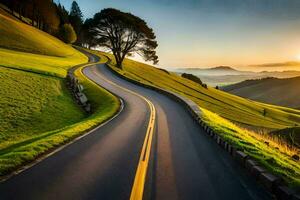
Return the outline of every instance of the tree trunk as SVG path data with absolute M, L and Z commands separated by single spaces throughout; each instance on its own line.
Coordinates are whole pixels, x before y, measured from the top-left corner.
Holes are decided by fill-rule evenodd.
M 115 56 L 116 66 L 117 68 L 122 69 L 122 61 L 120 55 L 120 53 L 118 52 L 113 52 L 114 58 Z
M 116 61 L 116 67 L 119 67 L 117 68 L 122 69 L 122 63 L 119 59 L 117 60 Z

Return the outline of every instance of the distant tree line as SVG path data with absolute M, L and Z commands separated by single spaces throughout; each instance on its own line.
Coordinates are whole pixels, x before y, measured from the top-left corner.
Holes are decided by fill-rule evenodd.
M 80 30 L 83 23 L 83 16 L 77 3 L 73 1 L 70 13 L 61 4 L 57 4 L 51 0 L 0 0 L 0 4 L 1 3 L 8 7 L 8 8 L 13 15 L 23 20 L 23 17 L 30 19 L 31 25 L 42 30 L 59 38 L 63 40 L 68 43 L 79 41 Z

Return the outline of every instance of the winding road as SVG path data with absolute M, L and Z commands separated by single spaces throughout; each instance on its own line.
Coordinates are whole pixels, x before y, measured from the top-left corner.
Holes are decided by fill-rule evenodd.
M 143 145 L 148 131 L 149 119 L 152 112 L 145 98 L 152 102 L 156 111 L 155 125 L 153 131 L 153 135 L 144 192 L 144 199 L 174 200 L 179 199 L 188 199 L 218 200 L 222 199 L 235 200 L 263 200 L 272 199 L 267 192 L 262 188 L 235 163 L 230 156 L 205 134 L 203 129 L 194 121 L 190 115 L 181 105 L 165 96 L 154 91 L 137 86 L 114 75 L 105 64 L 98 64 L 84 69 L 84 74 L 98 84 L 120 97 L 124 102 L 124 108 L 121 113 L 108 123 L 94 130 L 88 135 L 68 146 L 25 171 L 0 184 L 0 199 L 8 200 L 15 199 L 29 200 L 34 199 L 64 200 L 111 199 L 121 200 L 130 198 L 131 193 L 141 155 Z

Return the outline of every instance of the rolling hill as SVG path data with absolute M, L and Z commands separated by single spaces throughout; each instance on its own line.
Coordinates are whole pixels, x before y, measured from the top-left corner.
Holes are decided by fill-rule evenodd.
M 300 185 L 300 167 L 295 160 L 292 159 L 292 155 L 299 154 L 299 149 L 293 148 L 283 140 L 279 139 L 271 134 L 251 131 L 248 129 L 244 129 L 242 125 L 256 129 L 280 130 L 300 124 L 300 111 L 293 109 L 265 104 L 245 99 L 210 87 L 206 88 L 196 83 L 182 77 L 174 73 L 128 59 L 124 61 L 122 69 L 116 68 L 114 60 L 112 55 L 107 53 L 93 51 L 102 57 L 106 56 L 112 60 L 109 65 L 112 70 L 128 78 L 142 83 L 174 92 L 184 96 L 192 100 L 199 105 L 201 112 L 201 117 L 211 128 L 228 142 L 237 148 L 242 150 L 255 159 L 265 167 L 274 173 L 282 177 L 292 185 Z M 267 113 L 264 115 L 264 110 Z M 287 131 L 282 134 L 287 134 Z M 293 138 L 298 139 L 299 137 Z
M 68 69 L 76 65 L 85 63 L 89 60 L 85 55 L 54 37 L 33 27 L 23 23 L 0 8 L 0 126 L 0 177 L 9 174 L 23 165 L 28 163 L 82 134 L 111 117 L 118 111 L 119 105 L 118 99 L 86 78 L 81 74 L 81 70 L 84 65 L 75 71 L 76 76 L 85 89 L 84 92 L 91 103 L 92 110 L 92 114 L 88 115 L 75 101 L 68 88 L 65 79 Z
M 238 83 L 246 80 L 253 79 L 260 79 L 269 77 L 284 78 L 289 78 L 293 77 L 300 76 L 300 71 L 291 70 L 285 71 L 263 71 L 259 72 L 245 71 L 238 70 L 231 67 L 225 66 L 218 66 L 220 67 L 207 68 L 201 69 L 203 68 L 186 68 L 170 69 L 173 71 L 179 74 L 185 73 L 189 73 L 194 74 L 194 75 L 199 77 L 203 82 L 211 86 L 226 86 L 226 85 Z
M 254 72 L 236 70 L 236 69 L 233 68 L 228 66 L 216 66 L 218 67 L 206 68 L 183 68 L 171 69 L 172 71 L 180 73 L 184 73 L 184 72 L 193 74 L 197 76 L 201 75 L 202 76 L 217 76 L 224 75 L 222 76 L 229 75 L 240 75 L 247 74 L 251 74 Z
M 66 77 L 67 69 L 77 64 L 84 63 L 88 61 L 87 57 L 67 44 L 65 44 L 56 38 L 29 25 L 23 23 L 11 16 L 2 9 L 0 8 L 0 64 L 2 66 L 13 68 L 17 68 L 29 71 L 32 71 L 62 77 Z
M 248 80 L 235 84 L 227 86 L 222 87 L 222 90 L 226 91 L 239 96 L 253 100 L 283 106 L 294 108 L 300 108 L 300 92 L 299 88 L 300 82 L 300 77 L 296 77 L 292 78 L 284 79 L 272 78 L 268 78 L 252 80 Z
M 154 67 L 127 59 L 124 63 L 124 68 L 126 75 L 143 82 L 154 85 L 186 96 L 196 102 L 201 107 L 216 113 L 225 118 L 237 123 L 258 128 L 275 129 L 280 129 L 299 124 L 300 126 L 300 111 L 292 109 L 260 103 L 248 100 L 210 87 L 207 89 L 198 84 L 187 79 L 183 78 L 172 72 L 168 73 L 164 71 Z M 268 111 L 266 116 L 263 115 L 264 108 Z M 108 53 L 107 55 L 111 57 Z
M 1 134 L 0 141 L 0 150 L 11 145 L 41 133 L 62 128 L 85 118 L 85 114 L 75 102 L 66 87 L 65 80 L 59 77 L 65 76 L 67 68 L 87 61 L 86 57 L 71 47 L 63 43 L 59 40 L 37 29 L 19 21 L 4 11 L 0 9 L 0 73 L 0 84 L 1 88 L 0 95 L 0 111 L 1 115 L 0 122 L 0 130 Z
M 0 67 L 0 120 L 0 151 L 5 148 L 11 145 L 48 131 L 59 129 L 77 122 L 85 118 L 85 114 L 75 102 L 68 91 L 64 82 L 62 79 L 51 77 L 48 78 L 42 75 L 6 68 Z

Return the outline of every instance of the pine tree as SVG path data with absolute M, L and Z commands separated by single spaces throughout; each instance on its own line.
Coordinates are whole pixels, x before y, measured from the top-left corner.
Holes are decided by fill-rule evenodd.
M 79 6 L 76 1 L 73 1 L 72 4 L 69 16 L 69 21 L 73 27 L 78 37 L 77 43 L 80 43 L 80 35 L 81 27 L 83 23 L 83 15 L 79 7 Z

